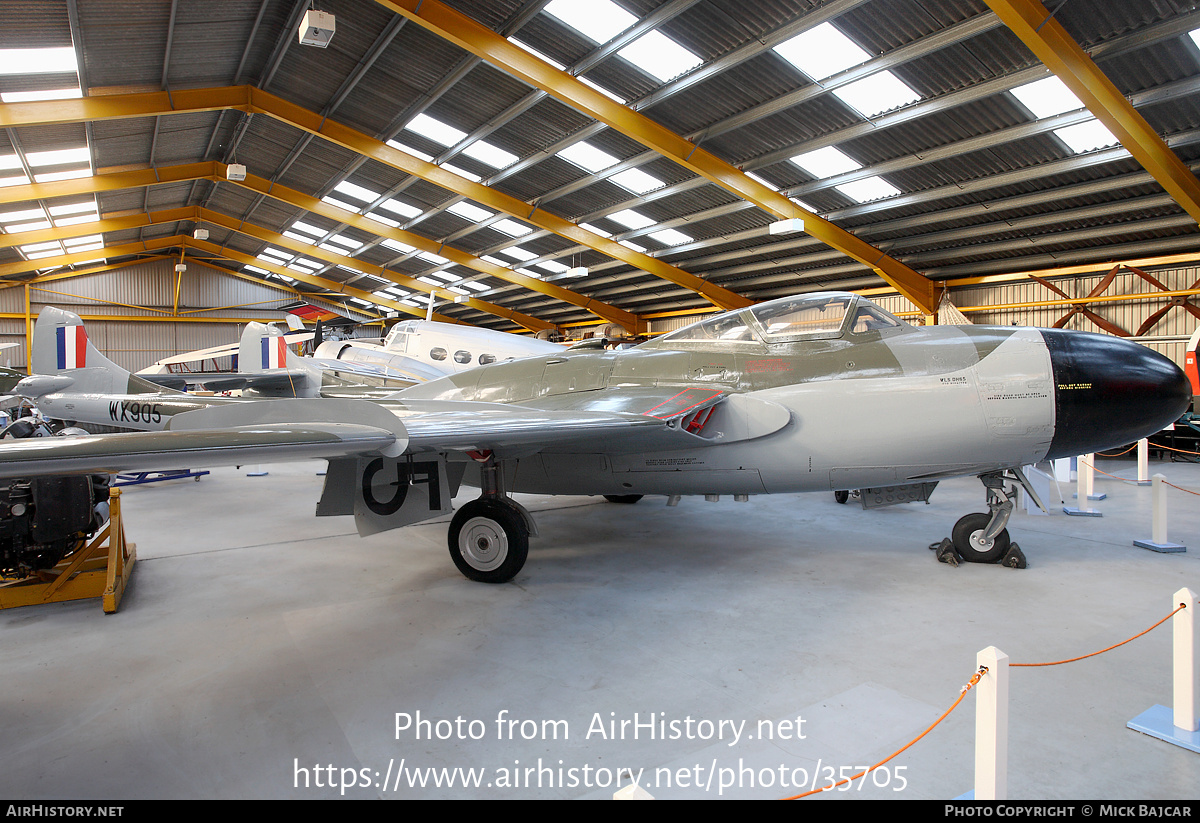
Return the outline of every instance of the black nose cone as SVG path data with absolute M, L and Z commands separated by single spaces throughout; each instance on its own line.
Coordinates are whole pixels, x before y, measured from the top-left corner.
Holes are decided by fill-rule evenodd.
M 1169 359 L 1139 344 L 1106 335 L 1043 328 L 1042 333 L 1050 353 L 1055 383 L 1055 432 L 1047 458 L 1052 459 L 1090 453 L 1131 443 L 1155 433 L 1177 420 L 1187 409 L 1191 399 L 1191 387 L 1183 371 Z

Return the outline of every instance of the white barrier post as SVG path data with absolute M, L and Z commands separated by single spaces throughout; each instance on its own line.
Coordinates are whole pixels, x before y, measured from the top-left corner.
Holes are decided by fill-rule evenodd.
M 1173 723 L 1176 728 L 1195 733 L 1200 729 L 1197 719 L 1196 706 L 1195 614 L 1197 602 L 1197 594 L 1186 588 L 1177 591 L 1174 596 L 1174 604 L 1186 606 L 1173 616 L 1173 656 L 1174 660 L 1173 687 Z
M 1171 553 L 1187 551 L 1184 545 L 1170 542 L 1167 538 L 1167 503 L 1166 488 L 1164 484 L 1165 478 L 1161 473 L 1155 473 L 1152 482 L 1152 535 L 1151 540 L 1136 540 L 1132 542 L 1135 546 L 1163 553 Z
M 977 665 L 987 667 L 987 672 L 976 685 L 976 739 L 974 800 L 1007 800 L 1008 700 L 1009 657 L 992 645 L 977 653 Z
M 1078 456 L 1077 461 L 1077 478 L 1076 507 L 1064 507 L 1063 511 L 1068 515 L 1081 516 L 1102 516 L 1101 512 L 1090 507 L 1088 501 L 1093 498 L 1094 458 L 1093 454 Z
M 1127 727 L 1200 754 L 1200 721 L 1197 717 L 1197 686 L 1196 625 L 1197 593 L 1187 588 L 1183 588 L 1174 593 L 1172 600 L 1172 610 L 1182 606 L 1172 617 L 1173 633 L 1173 709 L 1160 705 L 1153 706 L 1129 722 Z
M 1144 438 L 1138 441 L 1137 448 L 1138 472 L 1138 485 L 1149 485 L 1150 481 L 1148 471 L 1148 439 Z

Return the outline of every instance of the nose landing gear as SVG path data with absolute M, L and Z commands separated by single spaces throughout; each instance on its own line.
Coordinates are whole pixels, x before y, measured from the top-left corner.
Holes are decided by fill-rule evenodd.
M 1006 527 L 1015 505 L 1016 489 L 1019 483 L 1040 508 L 1046 509 L 1018 467 L 1006 471 L 992 472 L 980 476 L 987 493 L 988 513 L 972 513 L 960 518 L 953 528 L 951 537 L 929 547 L 936 551 L 938 561 L 958 565 L 959 560 L 978 563 L 998 563 L 1009 568 L 1027 568 L 1027 561 L 1018 544 L 1011 541 Z

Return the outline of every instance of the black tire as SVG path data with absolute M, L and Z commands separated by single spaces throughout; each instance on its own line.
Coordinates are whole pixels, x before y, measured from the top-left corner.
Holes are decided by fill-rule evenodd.
M 1002 530 L 989 545 L 981 542 L 981 536 L 991 519 L 991 515 L 986 513 L 975 513 L 964 516 L 956 524 L 952 532 L 952 539 L 955 549 L 962 558 L 968 562 L 985 563 L 994 562 L 1007 553 L 1010 545 L 1010 539 L 1007 529 Z
M 834 494 L 835 501 L 839 504 L 846 504 L 849 498 L 849 490 L 836 490 Z
M 488 583 L 502 583 L 511 580 L 523 567 L 527 559 L 529 533 L 522 516 L 516 509 L 499 499 L 477 499 L 461 507 L 454 515 L 448 533 L 448 546 L 453 561 L 458 569 L 471 580 Z
M 632 494 L 628 495 L 603 495 L 606 500 L 612 503 L 623 504 L 634 504 L 641 500 L 643 495 Z

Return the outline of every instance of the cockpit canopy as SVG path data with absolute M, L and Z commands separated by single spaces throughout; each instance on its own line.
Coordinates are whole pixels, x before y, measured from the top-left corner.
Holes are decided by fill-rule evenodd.
M 708 318 L 658 338 L 647 345 L 671 347 L 677 344 L 725 342 L 769 344 L 800 341 L 836 339 L 845 336 L 907 328 L 907 324 L 864 298 L 854 294 L 827 292 L 778 299 Z

